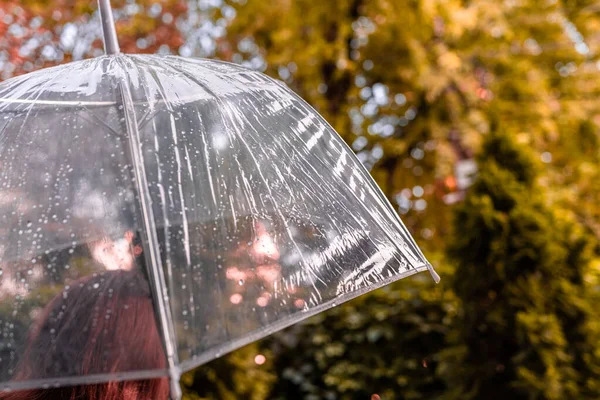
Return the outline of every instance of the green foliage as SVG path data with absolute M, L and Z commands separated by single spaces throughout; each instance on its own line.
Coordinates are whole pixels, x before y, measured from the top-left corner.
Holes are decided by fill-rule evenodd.
M 448 378 L 448 398 L 465 399 L 562 399 L 567 398 L 588 399 L 597 398 L 600 366 L 597 326 L 593 322 L 599 317 L 588 300 L 590 289 L 584 279 L 590 267 L 590 240 L 580 226 L 545 204 L 543 190 L 536 182 L 537 169 L 530 152 L 506 134 L 493 133 L 486 140 L 479 158 L 479 172 L 474 186 L 456 212 L 454 240 L 449 247 L 449 254 L 457 263 L 452 286 L 462 308 L 450 338 L 451 348 L 446 351 L 440 372 Z

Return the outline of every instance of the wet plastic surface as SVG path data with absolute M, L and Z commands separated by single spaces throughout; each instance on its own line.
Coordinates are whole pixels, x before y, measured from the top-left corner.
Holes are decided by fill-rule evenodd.
M 0 389 L 164 376 L 169 369 L 186 370 L 339 303 L 403 277 L 428 268 L 427 261 L 379 189 L 343 141 L 315 111 L 286 87 L 262 74 L 228 63 L 172 57 L 115 55 L 65 65 L 18 77 L 0 84 Z M 154 342 L 153 332 L 163 332 L 166 340 L 159 356 L 136 357 Z M 135 304 L 139 313 L 147 312 L 148 303 L 156 316 L 151 325 L 123 305 Z M 136 335 L 140 343 L 132 344 L 126 336 Z M 86 301 L 70 301 L 70 295 L 84 297 Z

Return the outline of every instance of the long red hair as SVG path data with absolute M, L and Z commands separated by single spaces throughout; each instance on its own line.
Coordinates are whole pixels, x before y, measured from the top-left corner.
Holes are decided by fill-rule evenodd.
M 108 271 L 84 278 L 67 287 L 48 304 L 30 331 L 28 344 L 14 377 L 15 381 L 50 379 L 55 377 L 78 376 L 136 371 L 164 370 L 167 365 L 160 335 L 156 325 L 155 315 L 147 283 L 139 271 Z M 0 393 L 0 400 L 166 400 L 169 395 L 169 385 L 166 377 L 135 381 L 111 382 L 107 383 Z

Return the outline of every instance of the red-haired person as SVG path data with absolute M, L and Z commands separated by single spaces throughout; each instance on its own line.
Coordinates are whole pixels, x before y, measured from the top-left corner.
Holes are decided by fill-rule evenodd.
M 136 271 L 115 270 L 98 273 L 75 282 L 54 298 L 46 307 L 29 333 L 28 343 L 14 376 L 14 381 L 49 379 L 56 377 L 69 377 L 124 373 L 128 371 L 153 371 L 166 369 L 166 361 L 162 343 L 156 322 L 148 285 L 142 274 Z M 117 381 L 106 383 L 30 390 L 0 393 L 0 399 L 5 400 L 167 400 L 169 396 L 169 383 L 165 377 L 134 381 Z

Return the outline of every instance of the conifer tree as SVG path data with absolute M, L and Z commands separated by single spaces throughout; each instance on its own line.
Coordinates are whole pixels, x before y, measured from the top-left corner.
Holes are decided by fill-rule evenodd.
M 438 372 L 448 377 L 449 390 L 444 397 L 450 399 L 598 399 L 600 370 L 598 339 L 594 313 L 585 279 L 590 263 L 589 242 L 582 228 L 558 210 L 550 209 L 544 200 L 544 189 L 537 181 L 537 166 L 529 150 L 508 135 L 495 132 L 486 138 L 478 161 L 479 171 L 475 182 L 464 203 L 455 210 L 454 236 L 448 253 L 457 263 L 452 285 L 459 302 L 460 312 L 450 339 L 451 345 Z

